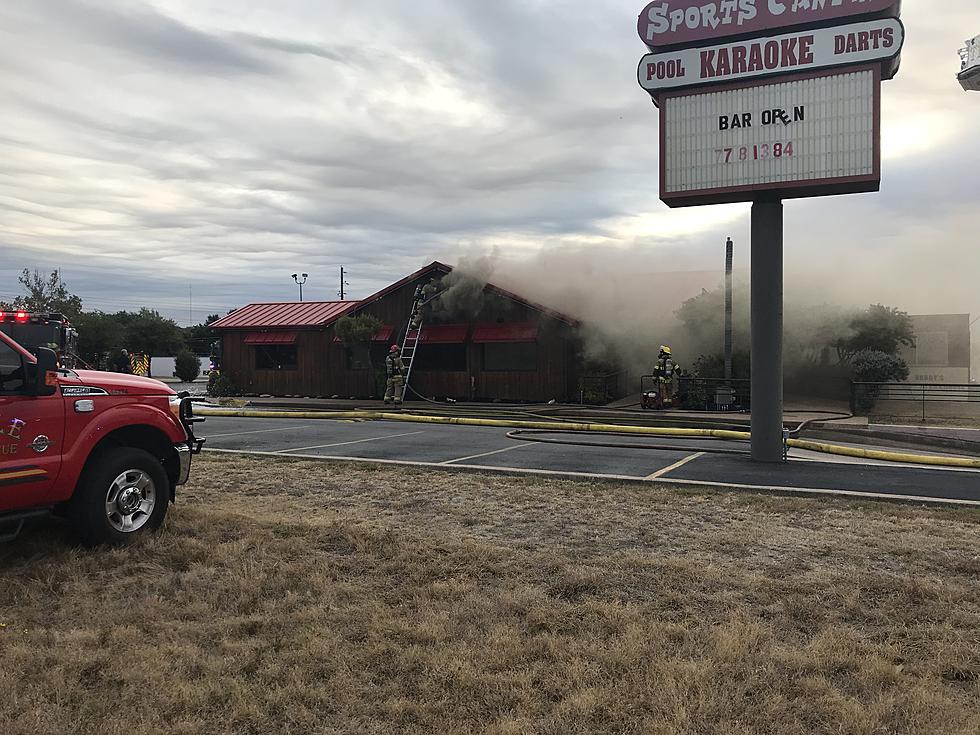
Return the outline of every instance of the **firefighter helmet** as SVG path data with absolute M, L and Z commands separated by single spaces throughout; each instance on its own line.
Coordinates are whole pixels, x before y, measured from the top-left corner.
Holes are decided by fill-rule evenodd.
M 399 351 L 400 347 L 396 344 L 392 344 L 390 347 L 389 352 L 394 352 Z
M 660 348 L 660 353 L 663 355 L 671 356 L 672 355 L 670 347 L 662 345 Z

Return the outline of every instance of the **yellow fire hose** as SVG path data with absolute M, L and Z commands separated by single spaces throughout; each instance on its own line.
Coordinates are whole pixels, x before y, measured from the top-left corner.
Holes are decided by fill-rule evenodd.
M 505 420 L 434 416 L 367 411 L 336 412 L 266 411 L 204 407 L 195 407 L 195 415 L 206 417 L 291 419 L 377 420 L 419 423 L 548 430 L 558 432 L 586 432 L 612 434 L 707 438 L 730 440 L 750 440 L 750 432 L 714 429 L 630 426 L 595 423 L 566 423 L 538 421 Z M 980 469 L 980 459 L 914 454 L 844 446 L 790 438 L 787 443 L 789 447 L 821 453 L 865 459 L 911 464 L 974 469 Z

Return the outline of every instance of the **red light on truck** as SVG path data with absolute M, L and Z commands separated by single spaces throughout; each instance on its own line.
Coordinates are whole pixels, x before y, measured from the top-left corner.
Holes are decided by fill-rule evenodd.
M 18 311 L 16 314 L 15 318 L 17 322 L 26 322 L 28 319 L 28 315 L 26 312 Z

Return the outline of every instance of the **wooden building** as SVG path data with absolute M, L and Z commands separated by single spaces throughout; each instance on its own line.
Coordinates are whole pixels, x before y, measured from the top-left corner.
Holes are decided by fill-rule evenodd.
M 390 344 L 402 343 L 417 287 L 440 277 L 445 290 L 428 310 L 409 385 L 425 397 L 523 402 L 570 401 L 577 398 L 581 366 L 579 324 L 573 319 L 494 286 L 478 284 L 453 274 L 452 267 L 436 262 L 362 301 L 249 304 L 211 325 L 222 338 L 221 368 L 246 395 L 377 398 L 383 391 L 383 363 Z M 371 344 L 344 346 L 334 332 L 334 324 L 342 317 L 370 313 L 383 323 Z

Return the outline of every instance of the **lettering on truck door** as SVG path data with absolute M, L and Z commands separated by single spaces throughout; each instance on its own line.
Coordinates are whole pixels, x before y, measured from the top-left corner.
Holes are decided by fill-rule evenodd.
M 27 395 L 26 367 L 24 358 L 7 344 L 0 342 L 0 511 L 46 504 L 51 495 L 61 468 L 64 433 L 64 402 L 60 393 L 51 396 L 37 397 Z

